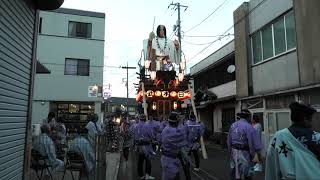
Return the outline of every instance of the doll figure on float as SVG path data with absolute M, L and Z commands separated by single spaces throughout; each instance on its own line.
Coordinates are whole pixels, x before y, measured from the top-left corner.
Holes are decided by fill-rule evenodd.
M 154 56 L 150 53 L 154 52 L 156 64 L 155 69 L 157 71 L 174 71 L 175 69 L 175 65 L 179 64 L 179 56 L 178 58 L 179 44 L 177 40 L 173 41 L 168 38 L 166 33 L 166 29 L 164 25 L 160 25 L 157 27 L 156 36 L 152 31 L 149 36 L 148 51 L 148 57 Z M 154 51 L 151 50 L 154 49 Z

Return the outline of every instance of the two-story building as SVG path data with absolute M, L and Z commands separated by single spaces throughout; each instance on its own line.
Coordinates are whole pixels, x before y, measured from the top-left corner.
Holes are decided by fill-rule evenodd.
M 234 20 L 236 71 L 236 77 L 237 99 L 241 104 L 241 108 L 248 108 L 254 113 L 258 115 L 263 126 L 263 140 L 267 146 L 269 140 L 276 131 L 287 127 L 291 125 L 289 106 L 291 102 L 300 100 L 319 108 L 320 102 L 320 52 L 318 48 L 320 44 L 320 23 L 318 20 L 320 17 L 320 1 L 314 0 L 303 1 L 295 0 L 252 0 L 242 4 L 234 13 Z M 319 130 L 320 126 L 319 121 L 314 121 L 314 128 Z M 316 118 L 319 119 L 320 113 L 316 113 Z
M 60 117 L 66 125 L 69 123 L 78 123 L 83 124 L 87 122 L 87 115 L 90 113 L 97 113 L 101 118 L 101 105 L 103 100 L 98 89 L 102 88 L 103 81 L 105 22 L 105 13 L 92 12 L 72 9 L 61 8 L 53 11 L 40 11 L 39 16 L 39 33 L 38 38 L 37 59 L 39 64 L 35 78 L 32 118 L 33 123 L 41 123 L 42 119 L 46 118 L 49 112 L 54 112 L 59 119 Z
M 238 109 L 238 106 L 236 102 L 236 85 L 234 68 L 235 60 L 234 41 L 231 41 L 215 52 L 210 55 L 209 56 L 190 68 L 190 74 L 193 79 L 193 93 L 195 97 L 195 102 L 199 118 L 205 125 L 207 134 L 213 135 L 218 135 L 224 132 L 228 132 L 230 126 L 235 120 L 235 113 Z M 228 67 L 232 71 L 228 71 Z M 222 138 L 218 138 L 219 142 Z

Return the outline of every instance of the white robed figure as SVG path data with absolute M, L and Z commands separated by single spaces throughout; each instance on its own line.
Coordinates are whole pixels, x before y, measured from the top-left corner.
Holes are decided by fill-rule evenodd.
M 311 130 L 311 124 L 312 116 L 316 111 L 312 108 L 302 104 L 295 102 L 290 105 L 291 113 L 291 120 L 293 121 L 293 125 L 288 128 L 278 131 L 274 136 L 271 142 L 267 151 L 265 179 L 268 180 L 293 179 L 300 180 L 313 180 L 320 179 L 320 134 Z
M 52 167 L 49 168 L 49 169 L 52 173 L 53 174 L 58 171 L 62 171 L 64 169 L 64 165 L 63 161 L 59 160 L 56 155 L 56 151 L 54 141 L 53 143 L 52 139 L 47 135 L 50 134 L 50 128 L 48 124 L 45 124 L 41 126 L 41 133 L 39 136 L 35 138 L 32 144 L 32 148 L 37 151 L 43 156 L 47 156 L 48 158 L 48 162 L 45 162 Z
M 156 61 L 156 71 L 160 70 L 169 71 L 174 70 L 174 64 L 178 64 L 180 63 L 180 59 L 178 58 L 177 47 L 179 46 L 177 41 L 173 41 L 168 38 L 166 33 L 166 29 L 164 25 L 159 25 L 157 28 L 156 37 L 152 37 L 155 35 L 150 35 L 149 40 L 153 40 L 151 45 L 152 49 L 155 49 L 155 54 L 157 58 Z

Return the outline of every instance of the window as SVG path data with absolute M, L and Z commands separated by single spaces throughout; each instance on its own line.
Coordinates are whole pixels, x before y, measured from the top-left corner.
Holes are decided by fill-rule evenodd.
M 90 23 L 74 22 L 70 21 L 69 24 L 69 28 L 68 32 L 69 36 L 74 37 L 87 38 L 91 38 L 92 26 L 92 24 Z
M 263 59 L 267 59 L 273 56 L 273 49 L 272 32 L 272 28 L 271 26 L 267 28 L 262 31 L 262 37 L 263 55 Z
M 253 64 L 255 64 L 267 59 L 268 59 L 295 48 L 296 46 L 296 35 L 294 18 L 292 10 L 290 12 L 283 16 L 273 23 L 265 27 L 261 30 L 255 33 L 251 36 L 252 52 L 252 60 Z
M 275 125 L 276 127 L 273 113 L 267 113 L 268 127 L 268 131 L 272 134 L 273 134 L 277 131 Z
M 287 40 L 287 50 L 292 49 L 296 47 L 296 38 L 295 23 L 294 19 L 293 12 L 291 12 L 289 13 L 285 16 L 286 34 Z
M 282 18 L 282 19 L 275 23 L 273 27 L 274 27 L 274 37 L 275 51 L 275 55 L 277 55 L 286 51 L 286 46 L 285 33 L 284 18 Z
M 42 17 L 40 17 L 39 24 L 39 30 L 38 30 L 41 35 L 42 31 Z
M 261 33 L 259 32 L 260 33 L 255 33 L 252 38 L 253 50 L 253 60 L 254 64 L 259 62 L 262 61 L 262 56 L 261 37 Z
M 319 122 L 320 116 L 320 112 L 316 112 L 313 116 L 312 123 L 312 129 L 315 131 L 319 132 L 320 130 L 320 120 Z
M 116 112 L 117 107 L 116 106 L 112 106 L 112 108 L 111 112 Z
M 65 70 L 64 74 L 67 75 L 72 75 L 85 76 L 89 76 L 89 64 L 90 64 L 89 60 L 75 59 L 66 59 L 65 62 Z
M 94 112 L 95 107 L 94 103 L 83 102 L 75 103 L 77 102 L 72 103 L 68 102 L 56 102 L 52 104 L 52 107 L 56 107 L 57 115 L 58 118 L 62 119 L 62 120 L 64 123 L 69 122 L 76 122 L 80 123 L 83 122 L 87 122 L 88 118 L 88 114 L 93 114 Z
M 277 131 L 282 129 L 287 128 L 291 125 L 290 113 L 288 112 L 269 112 L 268 114 L 267 112 L 268 125 L 268 129 L 271 134 L 273 134 Z
M 135 107 L 128 107 L 128 111 L 131 112 L 135 112 Z
M 289 116 L 289 112 L 278 112 L 280 113 L 276 113 L 277 129 L 278 130 L 285 129 L 283 128 L 288 128 L 291 124 L 291 120 Z

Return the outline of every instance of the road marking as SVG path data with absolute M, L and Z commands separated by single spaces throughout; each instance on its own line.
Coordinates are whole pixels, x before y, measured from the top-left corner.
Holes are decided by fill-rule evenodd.
M 206 180 L 201 177 L 201 176 L 196 173 L 197 172 L 192 171 L 193 174 L 197 176 L 196 177 L 202 180 Z
M 199 169 L 203 172 L 209 177 L 215 180 L 220 180 L 218 178 L 204 170 L 200 168 Z M 195 164 L 191 163 L 194 168 L 195 166 Z M 192 172 L 194 172 L 193 170 Z

